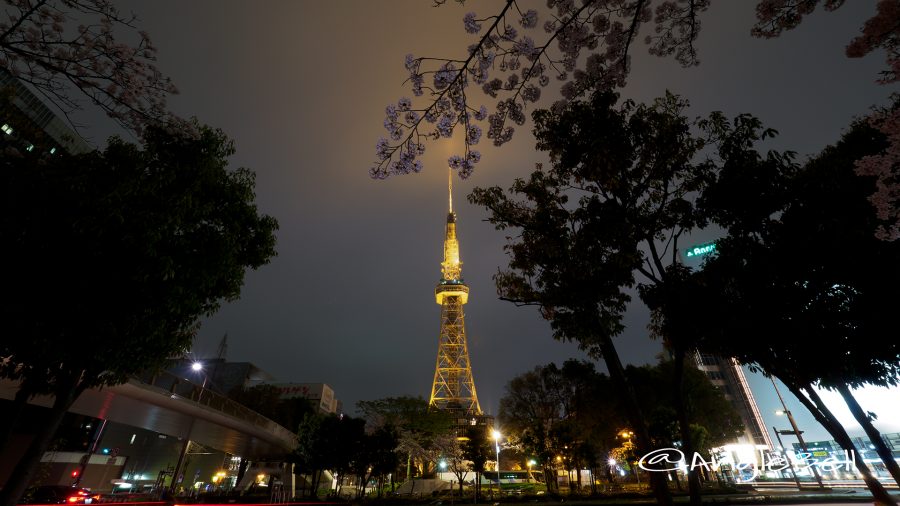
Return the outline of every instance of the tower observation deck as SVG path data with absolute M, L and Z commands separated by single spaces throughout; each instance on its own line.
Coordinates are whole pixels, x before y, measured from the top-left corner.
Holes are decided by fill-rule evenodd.
M 456 233 L 456 215 L 452 209 L 452 175 L 449 186 L 450 195 L 441 268 L 442 277 L 435 289 L 435 302 L 441 306 L 441 320 L 437 359 L 431 394 L 429 403 L 432 407 L 468 415 L 481 416 L 482 412 L 478 401 L 468 353 L 463 306 L 468 302 L 469 288 L 464 282 L 461 273 L 462 262 L 460 261 L 459 244 Z

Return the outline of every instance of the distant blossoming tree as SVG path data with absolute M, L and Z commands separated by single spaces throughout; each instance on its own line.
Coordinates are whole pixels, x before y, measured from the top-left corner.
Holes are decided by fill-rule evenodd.
M 875 208 L 877 217 L 885 223 L 877 227 L 876 236 L 883 240 L 892 241 L 900 238 L 900 189 L 900 132 L 900 110 L 896 105 L 891 108 L 875 112 L 870 118 L 870 123 L 885 135 L 889 143 L 887 148 L 880 154 L 865 156 L 856 162 L 856 174 L 863 176 L 876 176 L 876 192 L 868 198 Z
M 406 55 L 405 64 L 413 96 L 428 98 L 419 106 L 407 97 L 387 106 L 384 126 L 389 134 L 376 143 L 376 159 L 368 172 L 376 180 L 422 170 L 421 157 L 427 141 L 451 137 L 458 126 L 464 129 L 464 152 L 450 156 L 447 163 L 466 179 L 482 156 L 475 148 L 484 134 L 498 147 L 512 139 L 516 126 L 525 124 L 525 108 L 541 99 L 543 89 L 554 79 L 563 83 L 558 107 L 590 90 L 623 87 L 629 71 L 629 52 L 646 24 L 653 26 L 643 38 L 651 54 L 674 58 L 685 67 L 699 64 L 695 43 L 701 28 L 700 15 L 708 9 L 711 0 L 547 0 L 541 11 L 521 7 L 525 0 L 507 0 L 496 14 L 480 17 L 472 11 L 463 17 L 463 29 L 476 37 L 462 58 L 441 58 Z M 885 240 L 900 237 L 900 184 L 896 169 L 900 150 L 899 121 L 894 110 L 873 116 L 873 123 L 893 140 L 887 152 L 860 161 L 858 171 L 879 176 L 878 192 L 872 198 L 881 218 L 893 223 L 878 232 Z M 863 25 L 862 34 L 847 46 L 847 56 L 860 57 L 880 48 L 886 50 L 888 67 L 881 82 L 895 82 L 900 74 L 900 46 L 897 42 L 900 24 L 900 0 L 879 0 L 876 14 Z M 822 2 L 826 10 L 837 10 L 846 0 L 759 0 L 756 7 L 757 21 L 751 33 L 758 37 L 775 37 L 795 27 Z M 491 108 L 472 101 L 472 91 L 476 86 L 495 103 Z M 437 7 L 447 0 L 433 0 Z
M 178 93 L 173 84 L 154 65 L 156 50 L 146 32 L 136 29 L 134 16 L 121 15 L 111 0 L 3 0 L 0 18 L 0 68 L 33 87 L 36 91 L 57 106 L 66 117 L 82 105 L 79 95 L 83 95 L 121 125 L 139 135 L 147 124 L 174 124 L 182 128 L 189 124 L 168 114 L 165 105 L 167 95 Z
M 876 176 L 876 191 L 870 198 L 878 217 L 886 223 L 878 227 L 876 234 L 880 239 L 891 241 L 900 238 L 900 170 L 900 112 L 896 106 L 874 112 L 870 117 L 870 123 L 887 137 L 889 145 L 882 153 L 864 157 L 857 162 L 856 171 L 860 176 Z M 880 84 L 890 84 L 900 81 L 900 0 L 879 0 L 875 15 L 864 23 L 860 35 L 851 41 L 846 49 L 846 56 L 853 58 L 863 57 L 876 50 L 885 50 L 887 67 L 882 73 Z M 759 21 L 753 31 L 754 35 L 765 37 L 776 37 L 784 31 L 796 27 L 802 20 L 803 16 L 813 11 L 821 0 L 764 0 L 757 5 L 757 16 Z M 833 10 L 843 5 L 846 0 L 824 0 L 826 10 Z

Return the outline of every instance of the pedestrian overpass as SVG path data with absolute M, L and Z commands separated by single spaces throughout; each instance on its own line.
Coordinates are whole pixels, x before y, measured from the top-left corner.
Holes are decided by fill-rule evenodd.
M 263 459 L 282 456 L 295 448 L 298 440 L 296 434 L 267 418 L 215 392 L 166 372 L 152 377 L 131 379 L 124 384 L 85 391 L 68 411 L 73 413 L 124 424 L 191 441 L 234 455 L 238 455 L 251 460 Z M 1 380 L 0 385 L 0 398 L 12 400 L 18 388 L 18 382 Z M 48 407 L 52 405 L 52 397 L 38 396 L 28 403 Z

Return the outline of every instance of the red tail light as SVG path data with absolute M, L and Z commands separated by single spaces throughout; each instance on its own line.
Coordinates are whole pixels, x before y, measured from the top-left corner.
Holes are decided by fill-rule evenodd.
M 83 490 L 78 490 L 68 497 L 67 498 L 67 503 L 80 503 L 84 501 L 86 497 L 90 496 L 90 494 Z

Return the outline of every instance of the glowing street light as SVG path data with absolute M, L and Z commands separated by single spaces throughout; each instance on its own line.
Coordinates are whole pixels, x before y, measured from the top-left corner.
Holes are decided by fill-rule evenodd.
M 208 375 L 203 371 L 204 367 L 203 363 L 199 361 L 194 361 L 190 367 L 193 372 L 199 372 L 203 374 L 203 380 L 200 392 L 197 397 L 197 402 L 199 403 L 202 397 L 202 393 L 206 388 L 208 380 Z
M 620 431 L 617 436 L 622 438 L 626 440 L 623 446 L 628 449 L 633 449 L 632 439 L 635 435 L 633 431 L 625 429 Z M 640 486 L 640 475 L 639 470 L 635 467 L 629 462 L 631 469 L 635 476 L 638 486 Z M 625 462 L 628 462 L 627 458 Z
M 500 472 L 499 449 L 499 442 L 501 437 L 501 433 L 498 430 L 494 429 L 492 431 L 492 436 L 495 441 L 496 456 L 497 462 L 497 472 L 498 482 L 497 486 L 498 490 L 498 497 L 500 494 Z

